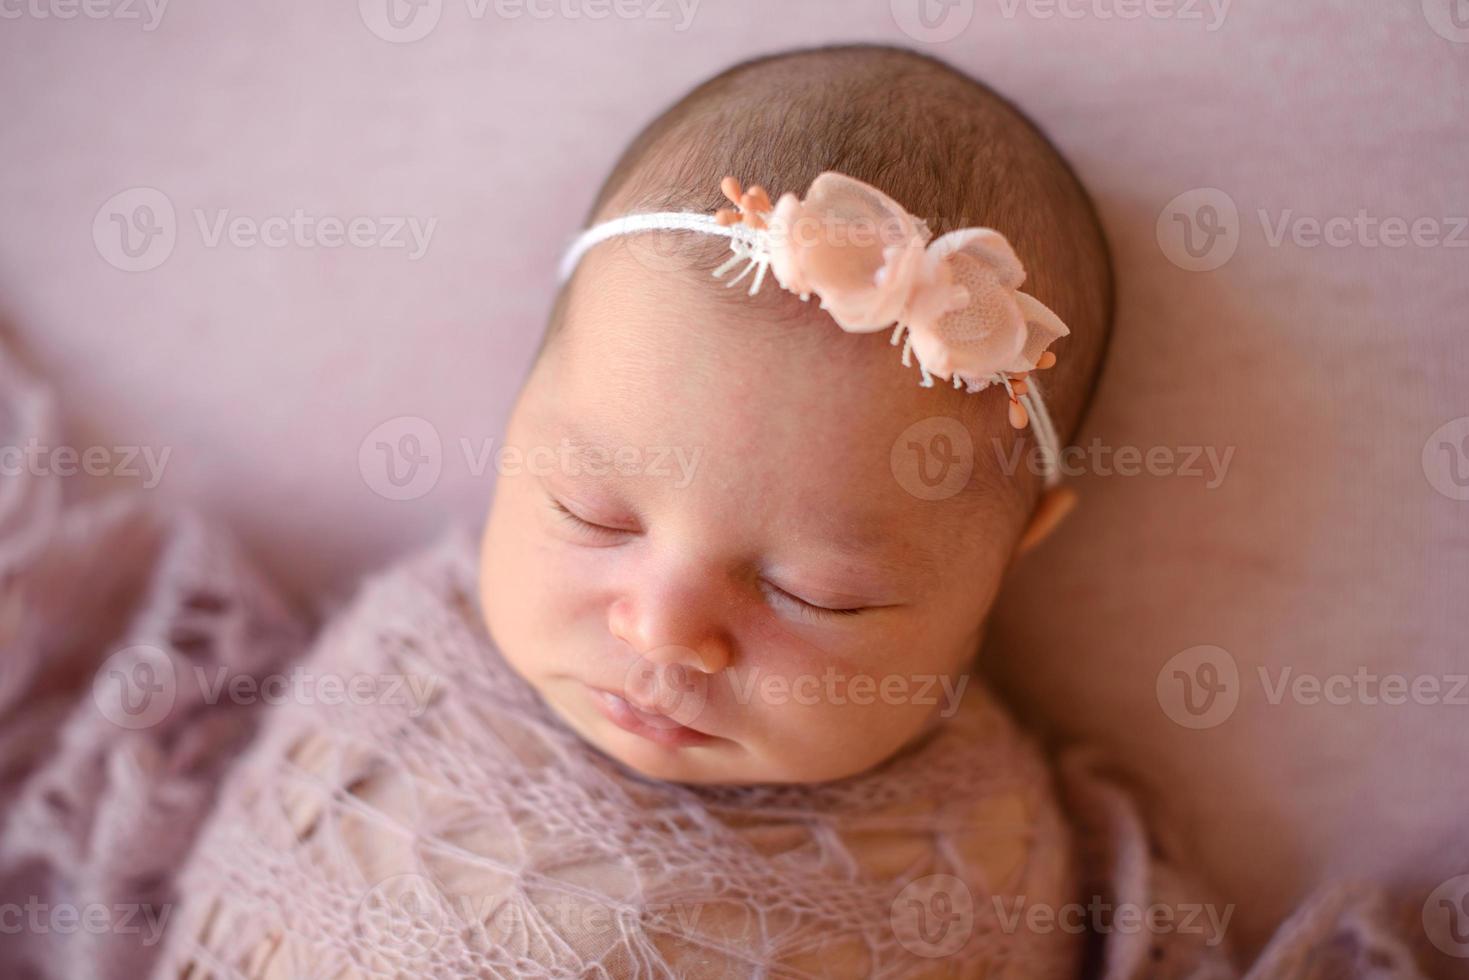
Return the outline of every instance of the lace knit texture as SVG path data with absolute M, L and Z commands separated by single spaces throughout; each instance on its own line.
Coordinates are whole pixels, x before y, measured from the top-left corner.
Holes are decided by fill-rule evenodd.
M 1060 823 L 1041 761 L 974 684 L 959 716 L 912 752 L 865 776 L 821 787 L 695 789 L 643 780 L 606 759 L 562 728 L 494 654 L 473 607 L 473 548 L 464 536 L 377 580 L 345 618 L 335 619 L 304 666 L 319 683 L 288 689 L 330 695 L 324 678 L 368 678 L 370 687 L 334 706 L 298 697 L 278 709 L 222 691 L 294 676 L 308 637 L 302 622 L 219 528 L 186 515 L 163 515 L 132 494 L 68 504 L 58 475 L 27 470 L 0 483 L 0 977 L 13 980 L 245 977 L 1077 977 L 1076 936 L 1017 927 L 1016 908 L 1087 900 L 1176 907 L 1205 898 L 1148 831 L 1132 798 L 1094 752 L 1069 753 L 1058 771 L 1073 829 Z M 1409 980 L 1425 953 L 1420 897 L 1390 903 L 1375 886 L 1326 886 L 1281 927 L 1247 977 L 1251 980 Z M 1236 977 L 1220 935 L 1103 930 L 1090 938 L 1086 976 L 1110 980 L 1209 980 Z M 0 350 L 0 446 L 61 445 L 54 401 Z M 45 915 L 70 910 L 71 926 Z
M 0 478 L 0 917 L 0 978 L 134 979 L 147 976 L 175 910 L 174 871 L 184 863 L 225 772 L 254 729 L 259 706 L 218 699 L 196 681 L 221 669 L 249 676 L 277 672 L 305 650 L 306 629 L 223 533 L 185 514 L 167 520 L 132 494 L 64 506 L 62 478 L 43 469 Z M 63 445 L 50 394 L 23 376 L 0 348 L 0 446 Z M 164 690 L 131 716 L 116 684 L 144 664 Z
M 557 721 L 493 650 L 479 622 L 472 543 L 458 539 L 372 585 L 322 640 L 304 670 L 319 676 L 369 679 L 384 703 L 284 708 L 240 770 L 181 883 L 186 900 L 167 961 L 190 977 L 413 976 L 567 977 L 1062 976 L 1076 969 L 1077 937 L 1003 928 L 992 896 L 1063 902 L 1075 887 L 1068 840 L 1041 760 L 983 694 L 970 695 L 954 719 L 922 744 L 870 774 L 825 785 L 695 788 L 646 780 L 606 758 Z

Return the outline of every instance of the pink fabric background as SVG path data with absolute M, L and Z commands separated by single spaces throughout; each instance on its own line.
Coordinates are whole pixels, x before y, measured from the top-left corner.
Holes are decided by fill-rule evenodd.
M 1006 599 L 993 649 L 1006 690 L 1062 733 L 1104 741 L 1152 791 L 1156 813 L 1236 904 L 1236 940 L 1253 943 L 1317 880 L 1348 873 L 1384 877 L 1414 896 L 1469 870 L 1469 707 L 1271 703 L 1256 673 L 1465 673 L 1469 504 L 1442 493 L 1449 458 L 1422 451 L 1440 425 L 1469 414 L 1469 247 L 1272 244 L 1256 213 L 1440 220 L 1469 213 L 1463 165 L 1469 145 L 1469 31 L 1455 33 L 1447 1 L 1231 3 L 1221 24 L 1207 5 L 1182 4 L 1203 18 L 1112 16 L 1130 0 L 1071 0 L 1050 18 L 1051 4 L 957 0 L 949 16 L 973 18 L 959 35 L 930 48 L 1006 91 L 1050 131 L 1097 197 L 1118 261 L 1121 312 L 1109 369 L 1085 434 L 1112 446 L 1209 446 L 1236 451 L 1220 488 L 1184 476 L 1082 477 L 1084 507 L 1055 542 L 1023 567 Z M 353 578 L 454 521 L 478 521 L 492 486 L 461 449 L 498 436 L 541 327 L 556 258 L 625 138 L 689 84 L 745 55 L 820 42 L 870 40 L 921 45 L 898 27 L 910 1 L 699 3 L 685 32 L 672 19 L 473 17 L 468 0 L 444 0 L 436 28 L 416 43 L 387 43 L 364 25 L 375 4 L 199 1 L 169 5 L 155 31 L 136 20 L 40 17 L 35 3 L 1 23 L 0 323 L 72 407 L 71 444 L 171 448 L 159 502 L 193 502 L 234 523 L 264 561 L 302 592 L 347 590 Z M 428 253 L 414 262 L 398 249 L 206 246 L 192 212 L 237 214 L 437 217 Z M 177 245 L 157 269 L 120 272 L 93 239 L 93 217 L 114 194 L 139 185 L 162 191 L 177 210 Z M 1195 188 L 1219 188 L 1237 208 L 1238 251 L 1215 271 L 1186 271 L 1169 260 L 1155 229 L 1172 198 Z M 1171 721 L 1158 676 L 1173 655 L 1203 644 L 1226 649 L 1240 672 L 1236 709 L 1217 726 L 1195 731 Z M 404 415 L 426 420 L 441 442 L 439 479 L 416 500 L 385 500 L 358 454 L 377 425 Z

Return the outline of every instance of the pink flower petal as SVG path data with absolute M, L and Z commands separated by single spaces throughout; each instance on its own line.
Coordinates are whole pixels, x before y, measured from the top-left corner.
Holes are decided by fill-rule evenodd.
M 908 323 L 912 347 L 920 362 L 931 373 L 946 379 L 956 372 L 968 377 L 981 378 L 1003 371 L 1021 354 L 1026 337 L 1025 321 L 1014 292 L 1002 285 L 996 272 L 989 264 L 962 253 L 952 253 L 945 261 L 954 286 L 963 290 L 968 301 L 962 308 L 934 317 L 918 309 L 911 310 Z
M 1056 340 L 1070 334 L 1069 329 L 1055 313 L 1038 300 L 1026 293 L 1017 291 L 1014 295 L 1026 325 L 1025 341 L 1021 352 L 1006 370 L 1015 373 L 1033 370 L 1042 353 Z
M 862 226 L 870 243 L 880 235 L 885 244 L 897 244 L 911 237 L 916 230 L 917 220 L 891 198 L 872 186 L 839 173 L 825 171 L 815 179 L 808 190 L 804 203 L 808 211 L 821 213 L 845 224 Z
M 935 240 L 929 247 L 929 252 L 937 258 L 946 258 L 952 254 L 963 254 L 983 263 L 994 269 L 1000 283 L 1007 288 L 1016 290 L 1024 281 L 1026 274 L 1022 264 L 1006 238 L 999 232 L 986 228 L 967 228 L 947 233 Z
M 843 329 L 857 333 L 884 329 L 900 317 L 921 272 L 927 227 L 878 190 L 844 175 L 825 172 L 814 181 L 800 211 L 800 219 L 787 241 L 793 257 L 781 255 L 782 272 L 795 275 L 821 298 L 821 305 Z
M 801 233 L 804 223 L 804 210 L 796 194 L 786 193 L 776 203 L 769 222 L 770 232 L 770 268 L 778 283 L 788 291 L 804 296 L 811 292 L 811 288 L 803 273 L 801 265 L 802 252 L 796 245 L 795 240 Z

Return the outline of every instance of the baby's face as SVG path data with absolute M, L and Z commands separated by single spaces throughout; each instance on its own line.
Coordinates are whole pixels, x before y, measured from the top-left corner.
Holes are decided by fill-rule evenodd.
M 651 777 L 697 783 L 810 782 L 847 776 L 878 764 L 957 706 L 982 626 L 1024 519 L 1019 495 L 1000 489 L 991 437 L 1010 442 L 1002 396 L 922 389 L 882 334 L 847 335 L 814 309 L 801 321 L 773 322 L 678 275 L 652 273 L 609 243 L 586 258 L 561 331 L 545 351 L 513 411 L 506 442 L 524 453 L 522 467 L 504 466 L 484 538 L 481 591 L 489 630 L 508 661 L 571 727 L 610 756 Z M 943 500 L 920 499 L 894 474 L 894 444 L 911 424 L 936 416 L 958 417 L 955 398 L 993 399 L 994 428 L 971 429 L 976 459 L 969 488 Z

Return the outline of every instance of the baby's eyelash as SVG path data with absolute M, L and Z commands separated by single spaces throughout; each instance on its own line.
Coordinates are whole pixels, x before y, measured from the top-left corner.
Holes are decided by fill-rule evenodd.
M 798 615 L 813 621 L 818 621 L 855 616 L 865 611 L 866 607 L 844 608 L 831 608 L 818 605 L 789 592 L 770 582 L 762 580 L 761 585 L 763 591 L 778 603 L 794 609 Z M 623 529 L 610 527 L 586 520 L 569 509 L 556 497 L 547 495 L 547 502 L 559 518 L 581 533 L 603 538 L 617 539 L 632 532 Z
M 580 532 L 599 536 L 616 537 L 630 532 L 621 529 L 609 527 L 586 520 L 570 510 L 560 501 L 554 497 L 548 496 L 547 500 L 554 512 L 567 523 Z
M 795 608 L 799 614 L 813 619 L 820 620 L 830 617 L 848 617 L 858 615 L 864 611 L 864 607 L 848 608 L 831 608 L 817 605 L 801 598 L 769 582 L 763 582 L 764 589 L 779 602 Z

